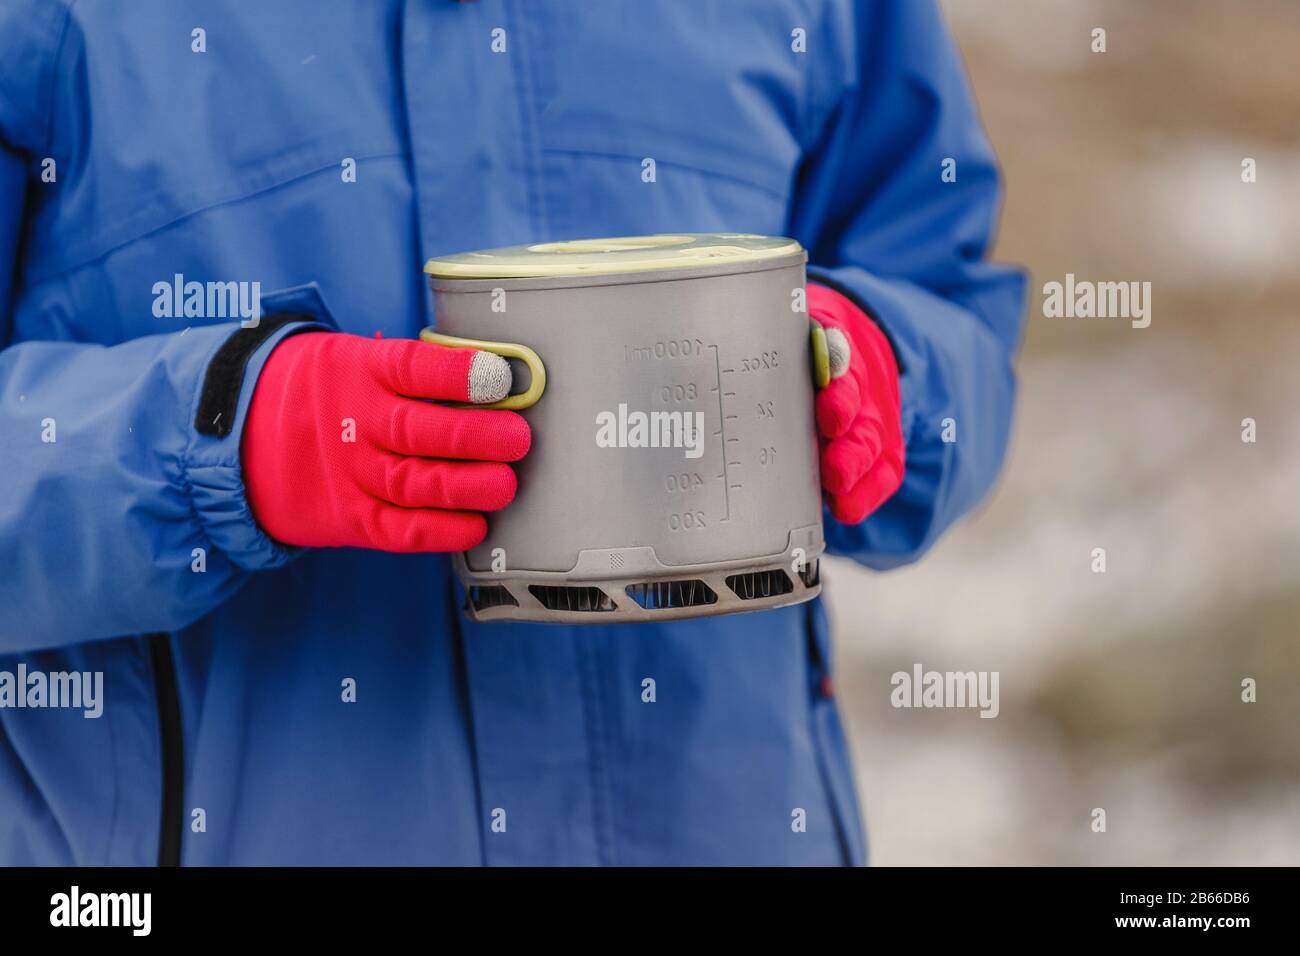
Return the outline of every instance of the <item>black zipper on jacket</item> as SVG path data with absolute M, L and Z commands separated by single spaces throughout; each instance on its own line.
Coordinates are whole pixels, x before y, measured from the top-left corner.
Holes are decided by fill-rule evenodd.
M 162 789 L 158 862 L 158 866 L 180 866 L 183 807 L 183 745 L 179 699 L 174 661 L 167 634 L 152 634 L 148 636 L 159 722 L 161 761 Z

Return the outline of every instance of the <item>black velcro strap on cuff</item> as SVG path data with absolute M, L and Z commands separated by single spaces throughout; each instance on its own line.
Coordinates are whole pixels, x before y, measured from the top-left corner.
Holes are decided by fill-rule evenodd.
M 217 351 L 207 369 L 198 406 L 194 427 L 199 433 L 224 438 L 233 430 L 239 398 L 248 361 L 254 352 L 273 334 L 289 322 L 313 320 L 310 316 L 293 314 L 263 317 L 256 327 L 241 328 L 232 334 Z

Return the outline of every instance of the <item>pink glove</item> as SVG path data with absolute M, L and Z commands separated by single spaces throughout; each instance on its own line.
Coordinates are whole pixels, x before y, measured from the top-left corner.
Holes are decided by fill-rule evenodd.
M 850 300 L 826 286 L 807 284 L 809 315 L 825 328 L 831 359 L 831 380 L 817 395 L 816 414 L 821 441 L 821 477 L 832 515 L 841 522 L 853 524 L 863 521 L 900 487 L 904 472 L 905 448 L 901 427 L 899 374 L 892 348 L 880 328 Z
M 419 399 L 489 402 L 506 396 L 511 378 L 508 364 L 499 355 L 470 349 L 453 349 L 411 340 L 373 340 L 340 333 L 312 332 L 287 337 L 270 354 L 256 385 L 243 434 L 241 452 L 248 498 L 257 521 L 272 538 L 289 545 L 325 547 L 351 546 L 399 552 L 462 551 L 481 543 L 487 532 L 483 512 L 501 509 L 514 498 L 517 477 L 506 462 L 520 460 L 530 447 L 530 431 L 524 419 L 512 411 L 463 409 L 437 405 Z

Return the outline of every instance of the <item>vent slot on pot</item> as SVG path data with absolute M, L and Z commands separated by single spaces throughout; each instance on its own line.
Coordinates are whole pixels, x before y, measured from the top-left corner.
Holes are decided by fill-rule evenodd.
M 503 606 L 518 607 L 518 602 L 511 592 L 505 587 L 501 585 L 477 585 L 468 587 L 468 603 L 476 610 L 480 610 Z
M 804 566 L 798 573 L 800 579 L 805 586 L 809 588 L 817 586 L 820 581 L 820 560 L 817 559 L 811 562 L 805 562 Z
M 793 583 L 783 570 L 779 568 L 733 575 L 726 578 L 726 585 L 742 600 L 757 600 L 791 593 L 794 587 Z
M 592 586 L 580 587 L 540 585 L 529 585 L 529 591 L 544 607 L 550 610 L 578 612 L 610 612 L 616 609 L 615 603 L 600 588 Z
M 625 591 L 640 607 L 651 610 L 711 605 L 717 603 L 718 596 L 704 581 L 696 579 L 675 581 L 639 583 L 626 585 Z

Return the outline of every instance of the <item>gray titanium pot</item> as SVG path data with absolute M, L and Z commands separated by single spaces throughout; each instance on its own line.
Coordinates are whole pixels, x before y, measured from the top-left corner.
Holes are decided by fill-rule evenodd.
M 644 621 L 694 617 L 788 605 L 808 600 L 820 591 L 818 568 L 823 542 L 809 319 L 802 305 L 806 254 L 793 239 L 719 234 L 633 237 L 539 244 L 432 259 L 425 266 L 434 294 L 437 329 L 425 329 L 420 338 L 445 345 L 484 347 L 510 358 L 516 387 L 497 407 L 518 408 L 533 430 L 532 450 L 517 466 L 520 488 L 514 504 L 490 517 L 486 542 L 456 559 L 469 615 L 476 619 L 582 622 Z

